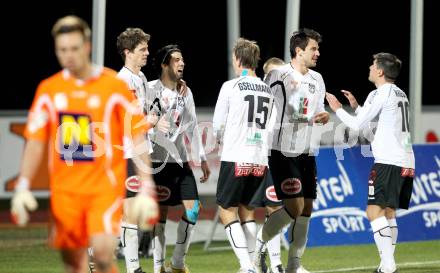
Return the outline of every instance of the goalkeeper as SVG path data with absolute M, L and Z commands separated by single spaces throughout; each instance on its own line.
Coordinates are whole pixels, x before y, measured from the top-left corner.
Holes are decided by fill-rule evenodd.
M 141 107 L 133 103 L 134 97 L 124 82 L 116 78 L 116 73 L 109 69 L 93 65 L 90 60 L 91 43 L 90 42 L 91 32 L 86 22 L 75 16 L 67 16 L 58 20 L 51 31 L 55 42 L 55 53 L 63 70 L 40 83 L 31 108 L 25 133 L 27 140 L 24 151 L 19 180 L 12 201 L 11 213 L 15 222 L 22 227 L 29 221 L 28 211 L 37 209 L 37 202 L 29 190 L 29 183 L 33 180 L 46 149 L 49 154 L 49 161 L 52 227 L 49 236 L 51 246 L 60 250 L 65 272 L 74 273 L 83 273 L 88 271 L 87 247 L 93 247 L 96 272 L 103 273 L 118 272 L 112 258 L 115 246 L 115 237 L 119 232 L 122 209 L 122 201 L 125 196 L 126 162 L 123 158 L 123 150 L 124 142 L 133 144 L 135 161 L 140 179 L 140 190 L 127 217 L 144 229 L 155 224 L 158 217 L 158 208 L 155 199 L 155 191 L 153 179 L 148 173 L 150 162 L 145 148 L 144 135 L 151 126 L 143 117 Z

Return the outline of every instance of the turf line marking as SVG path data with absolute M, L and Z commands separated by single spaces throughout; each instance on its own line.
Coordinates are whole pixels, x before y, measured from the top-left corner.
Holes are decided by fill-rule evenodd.
M 377 266 L 368 266 L 364 267 L 360 267 L 342 268 L 329 270 L 325 270 L 313 271 L 313 273 L 322 273 L 341 272 L 348 272 L 352 271 L 361 270 L 376 269 Z M 398 267 L 402 267 L 403 268 L 411 266 L 428 265 L 436 264 L 440 264 L 440 260 L 435 261 L 416 262 L 398 263 L 397 265 Z

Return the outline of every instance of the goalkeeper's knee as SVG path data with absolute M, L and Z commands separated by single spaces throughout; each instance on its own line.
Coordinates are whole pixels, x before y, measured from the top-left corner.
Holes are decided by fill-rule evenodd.
M 200 210 L 200 201 L 198 200 L 194 200 L 194 204 L 192 208 L 190 209 L 186 209 L 185 211 L 185 215 L 187 220 L 193 223 L 196 223 L 198 219 Z

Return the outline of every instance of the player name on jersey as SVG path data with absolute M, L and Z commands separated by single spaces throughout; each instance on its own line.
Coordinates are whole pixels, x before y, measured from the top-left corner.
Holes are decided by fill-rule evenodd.
M 240 91 L 254 91 L 270 93 L 270 87 L 264 84 L 258 84 L 247 82 L 239 82 L 238 85 Z

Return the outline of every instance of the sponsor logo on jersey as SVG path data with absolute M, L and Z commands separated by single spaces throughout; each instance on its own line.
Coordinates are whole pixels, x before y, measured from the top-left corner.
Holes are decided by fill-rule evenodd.
M 139 192 L 140 186 L 140 181 L 138 176 L 129 176 L 125 181 L 125 183 L 126 189 L 132 192 Z
M 300 180 L 297 178 L 288 178 L 281 183 L 281 189 L 285 194 L 290 195 L 298 194 L 302 189 L 302 185 Z
M 169 188 L 165 186 L 159 185 L 156 186 L 156 191 L 157 197 L 159 202 L 165 201 L 169 199 L 171 195 L 171 192 Z
M 59 121 L 58 136 L 61 159 L 65 160 L 94 161 L 94 151 L 92 136 L 93 138 L 92 129 L 92 122 L 91 118 L 88 114 L 60 112 L 59 115 Z
M 266 188 L 266 198 L 271 201 L 274 202 L 278 202 L 280 201 L 277 197 L 274 186 L 270 186 Z
M 262 177 L 265 173 L 266 166 L 262 165 L 246 163 L 235 163 L 235 177 L 249 176 L 251 175 L 257 177 Z

